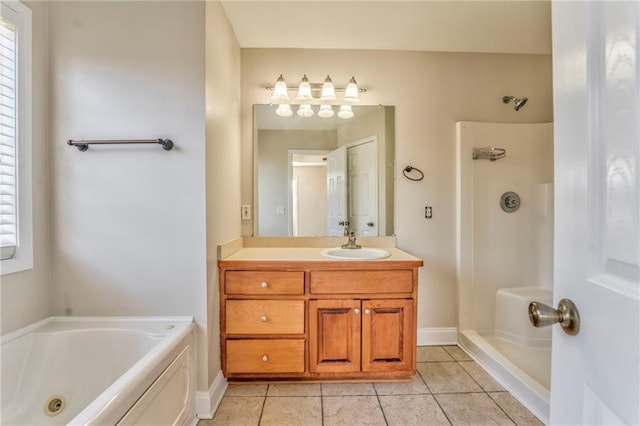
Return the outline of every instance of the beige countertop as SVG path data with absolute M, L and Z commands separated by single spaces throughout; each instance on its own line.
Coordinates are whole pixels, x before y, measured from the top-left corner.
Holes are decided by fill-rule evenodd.
M 325 256 L 320 253 L 327 248 L 291 247 L 244 247 L 220 260 L 225 261 L 287 261 L 328 262 L 354 262 L 354 260 L 338 259 Z M 379 262 L 402 261 L 422 262 L 422 260 L 397 248 L 379 247 L 390 253 L 389 257 L 381 259 L 369 260 L 357 260 L 360 262 Z

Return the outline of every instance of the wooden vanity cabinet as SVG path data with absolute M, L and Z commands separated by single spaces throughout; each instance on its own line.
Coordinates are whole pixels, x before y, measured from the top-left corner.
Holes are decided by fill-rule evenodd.
M 375 380 L 406 379 L 415 374 L 417 274 L 421 261 L 351 262 L 223 261 L 219 262 L 220 280 L 221 346 L 223 374 L 230 379 L 353 380 Z

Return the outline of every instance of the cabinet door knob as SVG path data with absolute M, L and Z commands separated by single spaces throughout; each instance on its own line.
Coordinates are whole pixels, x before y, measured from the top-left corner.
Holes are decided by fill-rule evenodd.
M 356 308 L 355 310 L 354 308 L 354 312 L 357 316 L 360 312 L 360 309 Z
M 268 287 L 268 283 L 266 282 L 262 282 L 261 285 L 262 288 L 266 288 Z
M 265 355 L 263 355 L 261 359 L 262 359 L 263 362 L 267 362 L 268 361 L 268 357 L 265 353 Z
M 260 320 L 262 321 L 260 322 L 267 322 L 267 317 L 268 316 L 265 315 L 261 316 Z
M 365 309 L 365 311 L 364 311 L 366 315 L 369 315 L 371 313 L 370 309 Z

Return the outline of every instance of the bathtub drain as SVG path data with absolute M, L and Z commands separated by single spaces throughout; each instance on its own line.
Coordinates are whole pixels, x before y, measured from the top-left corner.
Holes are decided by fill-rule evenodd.
M 66 401 L 64 397 L 59 395 L 54 395 L 48 399 L 44 406 L 44 411 L 47 416 L 55 416 L 59 414 L 63 411 L 65 407 Z

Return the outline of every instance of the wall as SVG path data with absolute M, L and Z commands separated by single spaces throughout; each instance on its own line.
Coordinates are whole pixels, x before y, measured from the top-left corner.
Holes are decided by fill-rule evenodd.
M 49 300 L 51 295 L 49 239 L 50 231 L 49 221 L 50 211 L 49 205 L 50 183 L 49 175 L 48 92 L 48 12 L 49 2 L 31 1 L 24 4 L 32 10 L 33 46 L 32 55 L 33 59 L 32 80 L 32 115 L 33 119 L 32 136 L 32 155 L 33 185 L 32 189 L 33 205 L 33 243 L 34 267 L 30 270 L 2 276 L 0 280 L 1 304 L 0 334 L 4 334 L 49 316 L 50 311 Z
M 318 215 L 317 212 L 322 212 L 327 210 L 327 199 L 326 195 L 327 177 L 326 166 L 293 166 L 293 177 L 297 179 L 298 193 L 298 233 L 293 235 L 308 236 L 318 236 L 325 235 L 327 231 L 327 226 L 326 215 Z
M 205 175 L 205 2 L 50 2 L 51 137 L 52 185 L 52 267 L 54 288 L 51 297 L 52 313 L 58 315 L 194 315 L 197 324 L 199 389 L 207 389 Z M 174 150 L 167 152 L 155 145 L 92 147 L 85 153 L 66 145 L 66 139 L 130 139 L 171 138 L 175 143 Z
M 329 73 L 334 82 L 346 82 L 353 74 L 361 86 L 369 90 L 361 96 L 362 104 L 395 105 L 395 230 L 399 247 L 423 259 L 426 265 L 420 270 L 418 326 L 422 328 L 455 327 L 457 323 L 456 272 L 456 187 L 455 122 L 463 120 L 500 122 L 548 122 L 552 120 L 552 99 L 551 58 L 547 55 L 476 54 L 422 52 L 284 49 L 242 49 L 242 204 L 252 201 L 252 104 L 269 102 L 270 93 L 263 86 L 273 84 L 280 73 L 293 85 L 305 72 L 314 83 Z M 504 105 L 500 99 L 505 95 L 528 96 L 529 103 L 517 113 L 511 105 Z M 402 177 L 402 169 L 408 165 L 421 169 L 426 176 L 421 182 L 412 182 Z M 433 206 L 433 219 L 424 219 L 425 205 Z M 242 235 L 251 235 L 251 229 L 243 223 Z
M 240 237 L 240 49 L 219 1 L 206 1 L 206 176 L 207 230 L 207 267 L 208 335 L 208 380 L 210 385 L 221 373 L 219 335 L 219 300 L 217 258 L 217 246 Z

